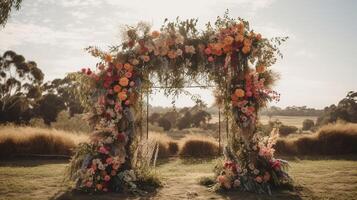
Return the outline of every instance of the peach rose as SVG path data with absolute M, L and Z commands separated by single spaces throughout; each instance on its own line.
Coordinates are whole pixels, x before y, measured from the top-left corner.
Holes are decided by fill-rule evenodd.
M 118 93 L 118 98 L 122 101 L 123 101 L 127 99 L 127 95 L 126 92 L 123 91 Z
M 244 97 L 245 95 L 245 91 L 241 89 L 236 89 L 234 93 L 236 95 L 234 96 L 240 97 Z
M 158 31 L 153 31 L 151 34 L 152 37 L 154 38 L 158 38 L 160 36 L 160 32 Z
M 123 64 L 122 63 L 118 63 L 114 66 L 119 70 L 121 70 L 123 66 Z
M 129 79 L 126 77 L 122 77 L 121 79 L 120 77 L 119 84 L 124 87 L 128 85 L 129 83 Z
M 130 72 L 126 72 L 125 75 L 125 77 L 130 78 L 132 77 L 132 73 Z
M 244 54 L 248 54 L 251 50 L 252 49 L 248 46 L 244 46 L 242 49 L 242 51 Z
M 99 191 L 101 191 L 103 187 L 101 184 L 97 184 L 96 187 Z
M 121 91 L 121 86 L 117 85 L 115 85 L 113 89 L 115 93 L 116 92 L 117 93 Z
M 234 38 L 230 36 L 226 36 L 224 39 L 224 41 L 223 41 L 225 45 L 231 45 L 233 43 L 234 39 Z
M 131 64 L 127 63 L 126 64 L 125 62 L 124 67 L 127 71 L 132 71 L 133 70 L 133 66 Z
M 171 59 L 177 58 L 175 57 L 177 56 L 175 51 L 171 50 L 168 52 L 168 57 Z
M 264 73 L 266 69 L 267 68 L 263 65 L 260 65 L 256 67 L 256 72 L 259 73 Z

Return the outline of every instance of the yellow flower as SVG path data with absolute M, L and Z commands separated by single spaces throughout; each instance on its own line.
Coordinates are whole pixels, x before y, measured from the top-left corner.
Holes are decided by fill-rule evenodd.
M 244 97 L 245 93 L 244 90 L 240 89 L 236 89 L 234 93 L 236 96 L 240 98 L 240 97 Z

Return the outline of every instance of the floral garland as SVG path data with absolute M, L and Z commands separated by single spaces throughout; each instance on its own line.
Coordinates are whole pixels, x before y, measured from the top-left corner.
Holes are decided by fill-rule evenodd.
M 231 107 L 238 127 L 244 128 L 256 124 L 258 109 L 268 101 L 278 99 L 279 95 L 269 89 L 274 79 L 274 74 L 267 68 L 276 62 L 275 55 L 280 53 L 274 43 L 251 30 L 248 23 L 240 19 L 230 19 L 226 13 L 223 18 L 218 17 L 214 28 L 208 23 L 205 31 L 199 33 L 196 29 L 197 20 L 190 20 L 165 23 L 160 31 L 151 31 L 147 25 L 139 23 L 137 27 L 129 27 L 124 33 L 124 42 L 119 46 L 113 47 L 110 52 L 104 52 L 91 46 L 87 49 L 92 55 L 101 59 L 93 72 L 90 68 L 82 69 L 84 76 L 77 74 L 84 86 L 80 92 L 83 98 L 82 103 L 91 109 L 92 116 L 91 121 L 97 130 L 110 130 L 95 138 L 88 144 L 81 146 L 71 161 L 72 176 L 78 182 L 77 187 L 92 191 L 114 191 L 124 182 L 115 180 L 130 172 L 132 168 L 131 163 L 130 147 L 134 139 L 134 118 L 135 110 L 139 102 L 138 97 L 142 88 L 150 88 L 152 82 L 148 76 L 153 73 L 159 83 L 167 85 L 183 84 L 186 80 L 195 81 L 200 74 L 207 74 L 207 82 L 215 82 L 227 108 Z M 275 39 L 280 42 L 285 39 Z

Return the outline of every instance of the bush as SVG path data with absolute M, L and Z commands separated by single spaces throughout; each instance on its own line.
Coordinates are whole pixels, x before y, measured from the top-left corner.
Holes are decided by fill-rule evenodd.
M 293 126 L 281 125 L 279 128 L 279 134 L 282 136 L 286 136 L 290 134 L 295 133 L 298 129 L 297 127 Z
M 178 151 L 179 151 L 179 147 L 178 143 L 173 141 L 169 141 L 168 144 L 168 150 L 171 156 L 172 155 L 177 155 Z
M 302 130 L 307 131 L 307 130 L 311 130 L 314 126 L 315 125 L 313 120 L 309 119 L 305 119 L 303 122 L 302 126 Z
M 0 158 L 9 158 L 13 156 L 20 155 L 36 154 L 53 155 L 68 155 L 68 156 L 72 154 L 72 150 L 79 142 L 87 140 L 87 136 L 61 131 L 50 129 L 27 127 L 1 126 L 0 129 Z
M 287 155 L 338 155 L 353 154 L 357 154 L 357 124 L 332 124 L 326 125 L 320 128 L 317 133 L 313 134 L 314 135 L 303 136 L 293 139 L 279 139 L 276 145 L 276 149 L 278 154 Z
M 183 144 L 179 153 L 180 158 L 181 157 L 194 157 L 201 158 L 214 157 L 218 155 L 219 153 L 219 148 L 217 142 L 212 141 L 202 138 L 201 139 L 197 138 L 186 139 Z

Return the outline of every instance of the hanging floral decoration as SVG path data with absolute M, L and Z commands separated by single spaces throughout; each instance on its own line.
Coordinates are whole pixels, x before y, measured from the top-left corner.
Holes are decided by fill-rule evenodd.
M 83 145 L 78 151 L 71 164 L 71 168 L 79 187 L 91 191 L 118 191 L 123 184 L 135 189 L 135 175 L 131 161 L 130 146 L 135 139 L 134 131 L 136 111 L 140 102 L 139 97 L 142 91 L 150 88 L 154 82 L 165 86 L 173 86 L 166 89 L 166 94 L 178 94 L 177 90 L 172 88 L 182 87 L 186 84 L 197 82 L 217 85 L 219 100 L 227 111 L 232 110 L 232 116 L 240 129 L 244 130 L 249 128 L 249 141 L 254 134 L 254 128 L 257 121 L 257 111 L 269 101 L 279 100 L 279 95 L 270 88 L 275 79 L 275 74 L 268 68 L 276 62 L 276 56 L 280 54 L 277 46 L 287 38 L 268 39 L 250 29 L 248 22 L 241 19 L 231 19 L 227 13 L 222 17 L 218 17 L 213 26 L 208 22 L 204 31 L 197 31 L 197 19 L 183 21 L 165 22 L 159 31 L 152 31 L 148 25 L 140 23 L 135 27 L 128 27 L 124 32 L 122 45 L 112 47 L 108 53 L 93 47 L 86 48 L 90 53 L 101 60 L 96 64 L 96 69 L 84 68 L 81 74 L 75 75 L 83 84 L 80 93 L 82 97 L 82 103 L 90 110 L 92 115 L 90 119 L 96 130 L 107 130 L 104 135 L 95 138 L 88 144 Z M 232 164 L 226 164 L 228 168 Z

